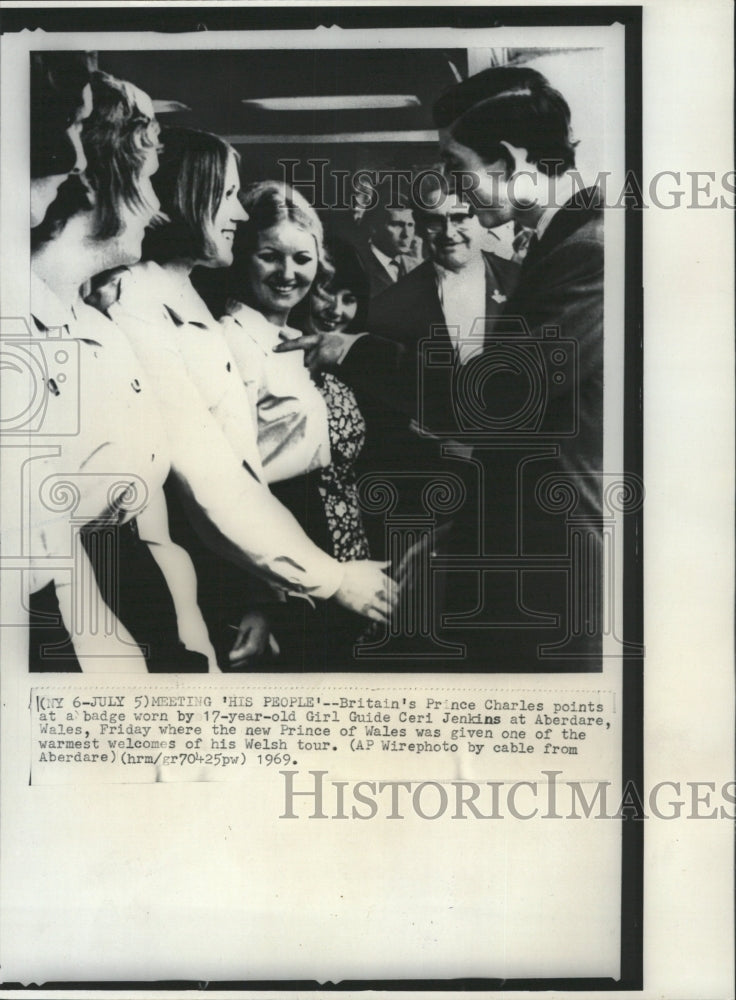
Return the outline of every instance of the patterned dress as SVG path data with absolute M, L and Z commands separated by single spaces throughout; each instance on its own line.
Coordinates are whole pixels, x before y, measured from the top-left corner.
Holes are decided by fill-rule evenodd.
M 323 374 L 319 387 L 326 404 L 332 460 L 331 464 L 320 471 L 318 488 L 323 504 L 335 558 L 342 562 L 369 557 L 369 547 L 358 500 L 355 470 L 355 464 L 365 441 L 366 425 L 352 390 L 332 374 Z

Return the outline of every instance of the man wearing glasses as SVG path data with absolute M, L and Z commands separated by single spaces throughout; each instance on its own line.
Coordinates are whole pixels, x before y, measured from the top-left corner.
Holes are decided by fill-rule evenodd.
M 419 383 L 424 388 L 416 402 L 416 420 L 428 430 L 451 431 L 455 421 L 450 396 L 434 387 L 433 371 L 417 371 L 418 364 L 423 366 L 430 337 L 433 357 L 448 359 L 448 368 L 463 366 L 483 350 L 487 327 L 503 310 L 505 302 L 515 287 L 519 270 L 518 264 L 482 250 L 486 233 L 469 202 L 438 180 L 434 185 L 424 184 L 420 205 L 414 209 L 418 232 L 424 238 L 428 259 L 371 301 L 367 326 L 372 334 L 400 343 L 406 351 L 405 365 L 407 391 L 412 394 Z M 440 380 L 447 387 L 448 379 Z

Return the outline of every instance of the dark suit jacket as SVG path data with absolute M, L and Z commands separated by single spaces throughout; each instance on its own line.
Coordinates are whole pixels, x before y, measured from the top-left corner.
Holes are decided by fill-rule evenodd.
M 603 303 L 604 273 L 603 214 L 594 191 L 583 191 L 554 215 L 539 241 L 531 245 L 521 271 L 520 280 L 501 317 L 487 333 L 484 358 L 491 371 L 494 356 L 504 359 L 498 374 L 483 385 L 490 413 L 507 418 L 505 432 L 495 438 L 503 446 L 483 450 L 486 489 L 484 522 L 487 551 L 551 560 L 549 570 L 538 565 L 518 577 L 519 592 L 509 606 L 501 575 L 489 580 L 485 600 L 500 613 L 513 614 L 515 606 L 560 616 L 558 628 L 516 628 L 505 631 L 505 651 L 513 661 L 530 664 L 530 669 L 595 669 L 600 667 L 602 555 L 603 371 Z M 538 648 L 551 646 L 562 659 L 539 659 Z M 529 363 L 526 368 L 508 362 L 515 355 Z M 577 543 L 570 532 L 581 531 Z M 572 559 L 578 543 L 580 559 Z
M 596 669 L 600 664 L 600 590 L 587 585 L 601 582 L 601 495 L 603 373 L 603 215 L 591 192 L 584 192 L 557 212 L 538 243 L 531 247 L 513 291 L 503 309 L 490 304 L 483 354 L 463 367 L 473 379 L 480 415 L 490 421 L 486 431 L 479 421 L 473 452 L 483 477 L 455 521 L 451 550 L 459 568 L 449 574 L 444 610 L 472 617 L 472 609 L 481 606 L 472 629 L 451 631 L 447 638 L 465 641 L 471 661 L 491 670 Z M 426 264 L 371 302 L 369 329 L 402 342 L 407 353 L 436 326 L 437 358 L 448 345 L 432 273 Z M 571 515 L 583 517 L 589 531 L 584 546 L 590 575 L 587 583 L 571 561 Z M 548 476 L 567 483 L 575 497 L 574 510 L 555 508 L 555 500 L 568 494 L 543 492 Z M 425 393 L 433 424 L 450 422 L 440 394 Z M 460 569 L 464 553 L 486 556 L 482 583 L 472 560 L 465 576 Z M 428 364 L 418 365 L 414 354 L 414 373 L 426 377 Z M 539 654 L 544 647 L 558 651 L 562 659 Z M 462 440 L 467 427 L 461 420 L 457 436 Z M 455 418 L 459 415 L 456 393 L 453 402 Z
M 371 301 L 367 325 L 372 334 L 400 343 L 404 349 L 402 362 L 403 384 L 401 392 L 404 404 L 421 425 L 438 432 L 453 433 L 456 421 L 451 395 L 451 384 L 455 361 L 454 349 L 449 337 L 438 293 L 434 267 L 431 261 L 426 261 Z M 489 323 L 501 314 L 506 296 L 510 295 L 519 277 L 519 265 L 484 251 L 483 257 L 486 268 L 486 297 L 485 316 Z M 431 337 L 431 352 L 429 343 L 421 344 Z
M 369 243 L 362 241 L 357 241 L 353 244 L 369 280 L 371 299 L 395 284 L 384 267 L 379 261 L 373 252 Z
M 580 512 L 596 515 L 600 509 L 600 476 L 603 454 L 603 294 L 604 270 L 603 215 L 596 190 L 581 192 L 556 213 L 539 241 L 531 244 L 515 291 L 508 301 L 502 318 L 487 335 L 486 350 L 516 328 L 521 317 L 533 341 L 539 345 L 544 377 L 537 430 L 540 440 L 552 440 L 559 449 L 559 459 L 553 470 L 572 478 L 580 495 Z M 514 378 L 494 379 L 495 405 L 511 413 L 516 412 Z M 560 364 L 556 364 L 553 339 L 558 339 L 565 355 Z M 528 392 L 526 379 L 516 386 L 521 395 Z

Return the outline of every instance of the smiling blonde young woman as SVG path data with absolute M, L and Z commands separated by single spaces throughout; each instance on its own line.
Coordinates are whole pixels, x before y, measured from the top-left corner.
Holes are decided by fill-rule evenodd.
M 365 423 L 352 390 L 331 374 L 309 373 L 302 350 L 281 352 L 280 347 L 302 339 L 302 332 L 292 324 L 292 313 L 316 291 L 325 289 L 334 271 L 325 254 L 322 225 L 315 211 L 298 192 L 275 180 L 253 184 L 242 196 L 248 219 L 236 239 L 235 262 L 227 275 L 227 311 L 221 322 L 251 403 L 258 430 L 258 446 L 265 474 L 276 494 L 291 511 L 313 540 L 342 563 L 368 558 L 369 548 L 358 499 L 354 463 L 364 443 Z M 337 662 L 366 627 L 353 617 L 327 611 L 300 626 L 315 655 Z
M 353 464 L 363 445 L 366 427 L 353 392 L 333 375 L 309 374 L 302 351 L 281 353 L 277 349 L 286 342 L 301 338 L 301 331 L 289 324 L 293 312 L 308 301 L 330 303 L 334 297 L 326 290 L 334 269 L 325 256 L 322 225 L 315 211 L 299 193 L 278 182 L 266 181 L 254 185 L 245 192 L 243 202 L 249 217 L 239 243 L 231 287 L 237 291 L 239 278 L 241 303 L 231 302 L 224 323 L 228 341 L 255 407 L 262 461 L 272 483 L 317 471 L 316 480 L 324 521 L 321 538 L 340 560 L 367 557 L 368 545 L 358 502 Z M 339 324 L 346 304 L 350 313 L 358 310 L 342 297 L 339 315 L 322 316 L 329 325 Z M 312 531 L 319 531 L 320 514 L 311 515 Z

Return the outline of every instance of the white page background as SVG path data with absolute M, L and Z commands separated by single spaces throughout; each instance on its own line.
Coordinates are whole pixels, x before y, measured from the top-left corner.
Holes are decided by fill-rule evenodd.
M 237 785 L 116 789 L 114 800 L 103 787 L 30 789 L 11 740 L 28 732 L 24 680 L 3 676 L 2 938 L 3 979 L 46 977 L 50 969 L 75 969 L 70 954 L 83 955 L 85 976 L 67 971 L 65 978 L 90 978 L 100 961 L 108 980 L 136 978 L 131 962 L 150 972 L 141 978 L 226 978 L 243 953 L 256 958 L 236 978 L 255 978 L 274 959 L 281 979 L 294 966 L 305 976 L 320 976 L 310 965 L 328 940 L 337 978 L 349 965 L 372 978 L 377 958 L 398 977 L 419 963 L 422 978 L 485 975 L 476 942 L 464 933 L 437 943 L 411 929 L 413 913 L 428 927 L 434 916 L 423 909 L 428 878 L 440 878 L 436 898 L 452 898 L 467 911 L 460 927 L 472 927 L 472 911 L 484 894 L 474 853 L 488 849 L 481 830 L 471 830 L 467 853 L 448 878 L 447 845 L 406 821 L 375 844 L 372 823 L 343 835 L 310 840 L 314 877 L 329 887 L 316 913 L 312 886 L 293 883 L 305 824 L 259 823 L 253 813 L 278 816 L 274 786 L 253 789 L 233 811 Z M 718 789 L 733 776 L 733 212 L 683 209 L 645 213 L 645 476 L 647 491 L 645 542 L 646 673 L 645 680 L 646 789 L 661 781 L 712 781 Z M 733 822 L 684 819 L 647 821 L 645 847 L 644 998 L 726 998 L 733 995 Z M 644 177 L 663 170 L 727 172 L 733 168 L 732 7 L 726 2 L 664 2 L 644 5 Z M 341 917 L 340 886 L 350 883 L 361 888 L 352 901 L 362 920 L 385 905 L 384 879 L 390 874 L 400 903 L 364 949 L 365 940 Z M 284 902 L 273 894 L 273 874 L 294 893 L 287 903 L 301 929 L 301 951 L 297 954 L 279 916 Z M 590 975 L 584 956 L 595 966 L 594 941 L 573 919 L 575 975 Z M 576 871 L 575 830 L 560 842 L 560 880 L 585 879 L 586 870 Z M 510 877 L 528 875 L 528 846 L 522 836 L 507 846 Z M 555 944 L 568 949 L 571 940 L 552 937 L 544 975 L 571 974 L 555 967 Z M 540 940 L 534 922 L 535 896 L 529 891 L 528 953 Z M 19 210 L 2 194 L 3 228 Z M 268 916 L 258 924 L 240 921 L 252 905 Z M 133 816 L 142 832 L 134 844 L 126 836 Z M 347 865 L 348 835 L 357 852 Z M 531 834 L 534 824 L 516 824 L 523 834 Z M 104 956 L 90 942 L 105 942 Z M 86 881 L 78 883 L 80 857 Z

